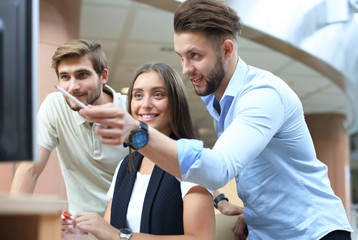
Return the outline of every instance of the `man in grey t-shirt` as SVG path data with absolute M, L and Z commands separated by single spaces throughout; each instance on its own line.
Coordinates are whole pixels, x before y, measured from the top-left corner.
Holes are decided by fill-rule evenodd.
M 39 160 L 35 162 L 24 162 L 20 164 L 16 171 L 10 192 L 11 195 L 22 193 L 32 193 L 39 177 L 47 163 L 51 153 L 56 147 L 63 176 L 65 182 L 70 213 L 75 214 L 79 211 L 87 211 L 96 212 L 103 216 L 109 200 L 106 194 L 109 188 L 115 169 L 118 164 L 129 151 L 121 146 L 111 146 L 102 144 L 99 137 L 95 132 L 96 124 L 89 122 L 78 114 L 80 107 L 72 100 L 61 93 L 57 92 L 49 94 L 41 105 L 38 115 L 38 130 Z M 60 86 L 84 104 L 99 105 L 107 103 L 112 103 L 126 109 L 126 97 L 116 92 L 106 84 L 108 80 L 108 72 L 106 60 L 103 50 L 98 43 L 85 40 L 75 40 L 58 47 L 52 59 L 52 65 L 56 72 Z

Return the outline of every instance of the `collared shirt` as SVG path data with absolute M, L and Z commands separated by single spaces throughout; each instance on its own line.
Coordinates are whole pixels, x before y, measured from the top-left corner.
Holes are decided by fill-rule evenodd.
M 123 146 L 114 146 L 102 144 L 99 137 L 95 132 L 96 125 L 89 122 L 68 106 L 62 93 L 55 92 L 48 95 L 41 105 L 38 115 L 38 144 L 52 152 L 56 148 L 60 163 L 61 169 L 66 187 L 69 210 L 71 214 L 75 214 L 80 211 L 96 212 L 103 216 L 109 201 L 109 199 L 106 194 L 110 186 L 115 169 L 118 164 L 128 153 L 128 148 L 123 148 Z M 126 109 L 127 97 L 118 93 L 108 86 L 104 86 L 104 90 L 112 94 L 114 104 Z
M 208 110 L 214 119 L 215 125 L 219 138 L 212 149 L 203 148 L 203 142 L 196 140 L 181 139 L 177 141 L 179 163 L 183 180 L 195 182 L 213 190 L 222 187 L 233 178 L 236 178 L 238 194 L 244 204 L 244 217 L 249 229 L 249 240 L 260 239 L 291 239 L 300 240 L 319 239 L 330 232 L 339 229 L 352 231 L 347 218 L 342 202 L 334 193 L 330 185 L 326 166 L 316 158 L 313 142 L 304 119 L 303 109 L 300 100 L 284 81 L 266 71 L 247 65 L 239 58 L 236 69 L 220 102 L 216 100 L 214 94 L 202 98 Z M 221 112 L 217 111 L 219 104 Z

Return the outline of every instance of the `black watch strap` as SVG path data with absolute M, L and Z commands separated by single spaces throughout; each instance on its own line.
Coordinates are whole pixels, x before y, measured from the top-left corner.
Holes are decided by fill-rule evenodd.
M 217 210 L 218 208 L 218 204 L 221 200 L 225 200 L 229 202 L 229 201 L 226 195 L 224 194 L 220 194 L 214 199 L 213 203 L 214 201 L 214 206 Z

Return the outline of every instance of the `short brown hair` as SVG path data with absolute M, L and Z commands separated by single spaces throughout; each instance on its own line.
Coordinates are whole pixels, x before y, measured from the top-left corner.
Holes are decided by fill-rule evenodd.
M 234 10 L 221 1 L 215 0 L 185 0 L 176 10 L 174 16 L 174 29 L 175 33 L 188 32 L 203 32 L 208 37 L 221 42 L 226 38 L 230 38 L 237 42 L 241 31 L 241 27 L 240 18 Z
M 52 66 L 55 70 L 58 76 L 58 66 L 63 59 L 75 57 L 81 57 L 85 55 L 89 55 L 94 69 L 99 76 L 101 75 L 104 69 L 107 69 L 107 62 L 105 54 L 100 44 L 96 42 L 88 40 L 80 39 L 78 40 L 74 40 L 63 45 L 57 48 L 52 58 Z

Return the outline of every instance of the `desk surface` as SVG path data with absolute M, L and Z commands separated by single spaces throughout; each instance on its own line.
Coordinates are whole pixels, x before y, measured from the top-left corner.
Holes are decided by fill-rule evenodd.
M 67 201 L 60 200 L 56 197 L 34 196 L 9 197 L 0 195 L 0 233 L 1 239 L 24 240 L 22 239 L 41 240 L 61 240 L 61 210 L 67 210 Z
M 68 207 L 67 201 L 63 200 L 60 200 L 55 197 L 47 196 L 32 196 L 34 197 L 28 196 L 14 197 L 0 196 L 0 215 L 4 215 L 11 214 L 11 215 L 18 214 L 50 214 L 57 213 L 62 210 L 66 210 Z

